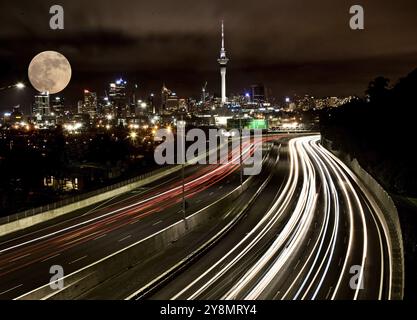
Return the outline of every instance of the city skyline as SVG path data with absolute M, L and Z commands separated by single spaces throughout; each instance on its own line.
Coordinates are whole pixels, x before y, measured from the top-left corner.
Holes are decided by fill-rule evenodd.
M 0 284 L 0 300 L 142 300 L 138 310 L 154 318 L 176 316 L 183 318 L 261 317 L 269 314 L 262 300 L 276 311 L 282 301 L 417 300 L 417 156 L 409 142 L 414 137 L 417 81 L 416 0 L 398 0 L 394 2 L 338 0 L 240 0 L 159 0 L 147 1 L 133 0 L 49 1 L 16 0 L 2 4 L 0 15 Z M 146 309 L 147 300 L 158 300 L 150 314 Z
M 186 12 L 187 1 L 177 1 L 175 5 L 158 2 L 147 4 L 124 1 L 116 10 L 121 19 L 112 20 L 107 17 L 113 4 L 106 2 L 99 4 L 94 1 L 84 4 L 86 13 L 81 16 L 68 9 L 65 13 L 65 29 L 51 32 L 48 25 L 49 9 L 47 1 L 38 1 L 35 7 L 25 0 L 6 5 L 0 16 L 6 25 L 0 32 L 0 37 L 5 48 L 0 53 L 0 61 L 3 71 L 0 77 L 0 84 L 7 85 L 16 81 L 27 81 L 26 70 L 31 58 L 38 52 L 49 49 L 55 49 L 68 57 L 74 69 L 73 81 L 63 93 L 69 103 L 74 105 L 85 88 L 101 94 L 108 82 L 121 77 L 139 85 L 142 92 L 159 92 L 163 82 L 185 97 L 191 96 L 198 97 L 202 86 L 207 81 L 207 90 L 220 96 L 221 92 L 218 80 L 218 65 L 212 58 L 218 56 L 219 32 L 219 22 L 224 18 L 227 22 L 228 51 L 234 60 L 228 66 L 228 91 L 238 93 L 256 83 L 261 83 L 271 88 L 275 96 L 280 97 L 295 94 L 309 94 L 317 96 L 343 95 L 360 95 L 365 89 L 369 80 L 379 75 L 388 76 L 394 83 L 399 76 L 410 70 L 415 62 L 417 47 L 410 40 L 416 24 L 415 19 L 408 19 L 417 4 L 404 0 L 394 4 L 388 5 L 370 1 L 365 4 L 366 26 L 364 31 L 351 31 L 348 26 L 350 16 L 348 3 L 338 4 L 322 1 L 316 5 L 284 2 L 279 4 L 263 1 L 258 6 L 248 3 L 240 3 L 248 9 L 241 13 L 228 3 L 222 5 L 216 1 L 208 3 L 199 3 Z M 0 96 L 0 108 L 31 104 L 34 93 L 29 89 L 17 94 L 13 92 Z M 250 18 L 263 17 L 262 23 Z M 303 21 L 303 29 L 297 26 L 298 21 Z M 332 16 L 325 13 L 332 10 Z

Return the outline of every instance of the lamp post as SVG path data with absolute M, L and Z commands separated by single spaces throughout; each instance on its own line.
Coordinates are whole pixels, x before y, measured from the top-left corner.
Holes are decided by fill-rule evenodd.
M 181 166 L 182 184 L 182 209 L 183 217 L 185 224 L 186 230 L 188 230 L 188 225 L 186 217 L 186 209 L 185 188 L 185 157 L 185 122 L 183 119 L 183 115 L 181 115 L 181 120 L 179 124 L 177 139 L 181 139 L 180 143 L 181 143 Z
M 20 90 L 26 87 L 24 83 L 20 82 L 12 85 L 11 85 L 3 87 L 0 88 L 0 91 L 2 91 L 10 89 L 16 88 Z

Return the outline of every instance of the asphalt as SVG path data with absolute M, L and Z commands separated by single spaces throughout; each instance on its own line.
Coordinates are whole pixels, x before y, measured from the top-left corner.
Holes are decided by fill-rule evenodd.
M 164 228 L 183 218 L 181 197 L 181 174 L 177 173 L 146 186 L 88 208 L 73 213 L 65 218 L 48 222 L 31 229 L 28 233 L 11 236 L 0 240 L 0 299 L 12 299 L 48 283 L 52 276 L 49 271 L 52 265 L 59 265 L 63 267 L 65 274 L 69 274 Z M 185 169 L 187 202 L 188 206 L 185 214 L 190 215 L 218 199 L 238 186 L 240 182 L 240 177 L 236 170 L 236 166 L 221 166 L 211 165 L 207 166 L 195 165 Z
M 165 250 L 149 257 L 127 272 L 123 273 L 78 297 L 84 299 L 123 299 L 127 298 L 168 299 L 390 299 L 392 265 L 389 240 L 381 211 L 370 194 L 343 163 L 318 144 L 319 136 L 295 136 L 274 139 L 279 147 L 279 161 L 269 158 L 261 174 L 253 179 L 250 186 L 233 205 L 217 213 L 219 218 L 217 223 L 194 230 Z M 49 270 L 52 265 L 62 265 L 67 275 L 162 229 L 182 219 L 180 173 L 175 173 L 156 182 L 128 193 L 73 213 L 0 240 L 0 299 L 12 299 L 48 283 L 51 276 Z M 240 178 L 237 165 L 221 166 L 207 166 L 196 165 L 186 168 L 187 215 L 193 214 L 239 186 Z M 155 281 L 162 274 L 188 256 L 223 228 L 233 215 L 237 215 L 245 208 L 244 214 L 232 228 L 202 253 L 144 295 L 134 295 L 137 290 Z M 364 286 L 352 287 L 355 265 Z M 249 199 L 254 199 L 247 208 Z
M 388 241 L 378 209 L 372 206 L 372 197 L 366 190 L 362 190 L 346 168 L 319 145 L 316 137 L 299 138 L 292 146 L 282 144 L 281 158 L 273 178 L 268 184 L 264 191 L 247 212 L 245 219 L 220 242 L 191 266 L 146 299 L 295 299 L 372 299 L 390 299 L 390 272 L 392 267 L 390 263 Z M 360 267 L 363 286 L 351 286 L 356 269 L 351 270 L 355 265 Z

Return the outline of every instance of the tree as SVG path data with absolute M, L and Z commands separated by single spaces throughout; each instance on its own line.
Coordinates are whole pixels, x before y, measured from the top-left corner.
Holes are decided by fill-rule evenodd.
M 386 102 L 385 98 L 386 99 L 389 93 L 389 89 L 388 87 L 390 80 L 384 77 L 380 76 L 371 81 L 370 83 L 367 90 L 366 89 L 366 94 L 367 94 L 371 103 L 373 103 L 377 104 L 382 102 Z

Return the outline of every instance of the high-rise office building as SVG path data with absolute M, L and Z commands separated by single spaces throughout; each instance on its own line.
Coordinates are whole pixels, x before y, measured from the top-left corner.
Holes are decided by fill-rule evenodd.
M 111 103 L 117 118 L 126 118 L 129 114 L 129 106 L 126 89 L 127 85 L 127 81 L 122 79 L 118 79 L 115 83 L 111 83 L 109 93 L 109 100 Z
M 84 114 L 88 114 L 91 118 L 95 118 L 97 114 L 98 101 L 97 100 L 97 94 L 88 90 L 84 90 L 84 98 L 82 112 Z
M 152 112 L 152 114 L 156 114 L 156 111 L 154 95 L 155 94 L 151 93 L 148 98 L 149 112 Z
M 45 116 L 50 116 L 51 112 L 50 103 L 50 98 L 49 93 L 42 93 L 35 96 L 35 101 L 34 105 L 33 112 L 34 115 Z
M 264 103 L 268 101 L 268 97 L 267 90 L 264 85 L 261 84 L 251 85 L 251 101 L 257 103 Z
M 55 96 L 55 97 L 51 99 L 50 104 L 51 102 L 51 113 L 53 113 L 58 117 L 64 115 L 65 112 L 64 107 L 64 98 L 59 96 Z
M 163 86 L 161 92 L 161 113 L 168 112 L 174 112 L 178 111 L 179 107 L 179 99 L 176 93 L 174 92 L 173 92 L 164 85 Z

